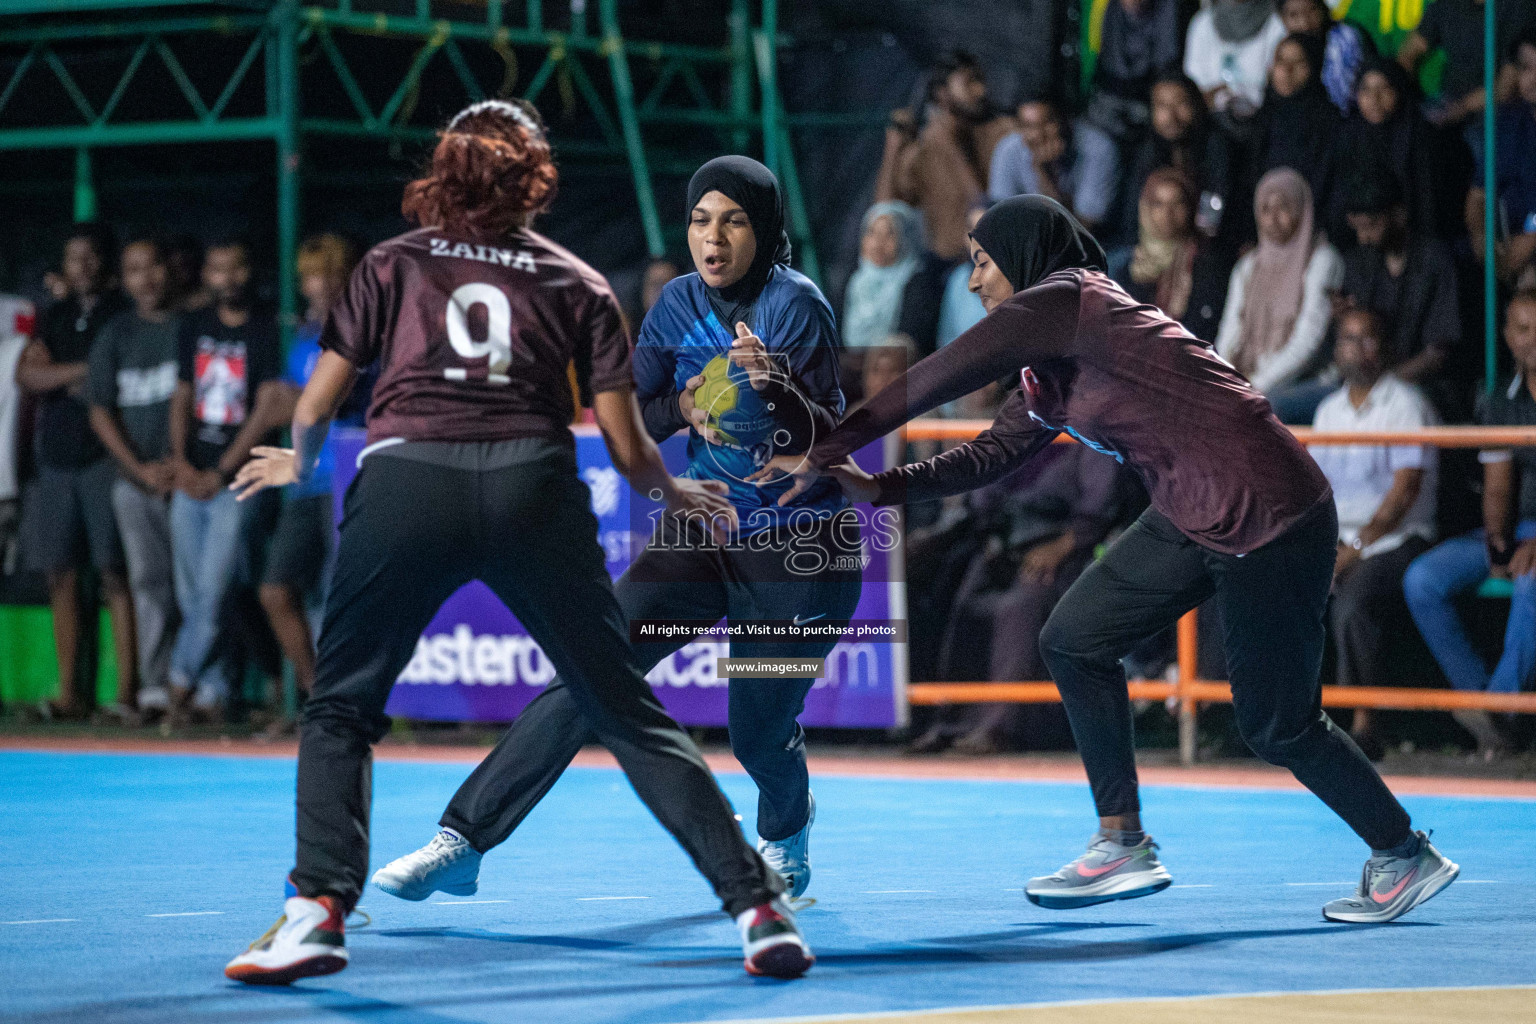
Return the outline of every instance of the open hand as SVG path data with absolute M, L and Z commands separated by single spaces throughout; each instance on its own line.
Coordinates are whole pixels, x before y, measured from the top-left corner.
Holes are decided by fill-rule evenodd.
M 243 501 L 268 488 L 286 486 L 297 481 L 294 451 L 290 449 L 264 446 L 252 448 L 252 458 L 241 467 L 228 489 L 237 493 L 237 500 Z
M 737 322 L 736 327 L 737 338 L 732 342 L 729 358 L 731 363 L 747 371 L 750 384 L 755 391 L 760 391 L 768 384 L 773 364 L 763 343 L 744 322 Z
M 872 502 L 879 496 L 879 486 L 872 476 L 859 467 L 849 458 L 840 464 L 822 469 L 814 468 L 804 455 L 780 455 L 774 457 L 761 469 L 747 477 L 748 481 L 761 486 L 793 477 L 793 485 L 777 501 L 778 506 L 786 506 L 824 475 L 832 477 L 850 500 L 857 502 Z

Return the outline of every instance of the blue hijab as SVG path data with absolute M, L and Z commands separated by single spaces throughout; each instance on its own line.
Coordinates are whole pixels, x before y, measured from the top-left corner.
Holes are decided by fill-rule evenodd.
M 859 267 L 849 280 L 842 319 L 842 339 L 846 348 L 864 348 L 881 345 L 896 327 L 905 287 L 919 266 L 919 256 L 923 247 L 921 217 L 917 210 L 900 200 L 876 203 L 863 216 L 861 236 L 881 217 L 890 217 L 898 237 L 897 259 L 892 265 L 883 267 L 861 258 Z

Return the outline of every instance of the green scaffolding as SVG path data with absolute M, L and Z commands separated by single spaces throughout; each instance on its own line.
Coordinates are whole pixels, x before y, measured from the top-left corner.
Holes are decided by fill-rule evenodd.
M 500 94 L 510 82 L 487 86 L 469 58 L 495 52 L 509 67 L 536 67 L 511 91 L 534 101 L 552 85 L 590 113 L 600 139 L 554 138 L 563 161 L 627 163 L 649 253 L 662 256 L 666 244 L 654 194 L 653 173 L 687 173 L 700 155 L 677 145 L 678 128 L 720 150 L 743 151 L 760 139 L 764 160 L 784 182 L 792 236 L 806 273 L 819 281 L 820 269 L 789 135 L 795 119 L 785 114 L 777 85 L 779 46 L 777 0 L 729 0 L 726 44 L 707 46 L 627 39 L 621 31 L 616 0 L 595 0 L 595 25 L 590 25 L 586 4 L 573 4 L 570 28 L 558 32 L 546 27 L 542 0 L 489 0 L 445 5 L 441 13 L 431 0 L 413 0 L 413 14 L 383 13 L 364 0 L 191 3 L 162 0 L 0 0 L 0 56 L 14 60 L 9 79 L 0 84 L 0 150 L 74 149 L 76 219 L 89 221 L 97 212 L 91 153 L 99 147 L 270 140 L 275 149 L 277 253 L 280 267 L 292 268 L 302 222 L 301 183 L 305 140 L 324 136 L 422 142 L 432 137 L 433 126 L 411 120 L 415 96 L 427 67 L 446 64 L 469 102 Z M 126 119 L 116 115 L 153 63 L 176 84 L 161 120 Z M 37 75 L 52 78 L 71 101 L 45 123 L 18 123 L 10 108 Z M 116 55 L 116 84 L 107 96 L 88 96 L 71 71 L 72 61 L 105 45 Z M 302 99 L 323 73 L 351 107 L 346 117 L 307 116 Z M 368 96 L 354 71 L 360 60 L 380 61 L 369 68 L 390 67 L 395 86 L 388 96 Z M 286 330 L 297 321 L 295 276 L 281 272 L 279 299 Z M 232 110 L 232 100 L 258 76 L 265 91 L 259 112 Z M 214 48 L 198 45 L 213 38 L 238 41 L 239 59 L 211 69 Z M 843 117 L 808 115 L 808 124 L 878 124 L 883 113 Z M 414 57 L 400 65 L 398 42 L 414 45 Z M 385 39 L 396 42 L 394 50 L 374 52 Z M 657 140 L 670 126 L 672 142 Z M 221 87 L 207 88 L 215 72 Z

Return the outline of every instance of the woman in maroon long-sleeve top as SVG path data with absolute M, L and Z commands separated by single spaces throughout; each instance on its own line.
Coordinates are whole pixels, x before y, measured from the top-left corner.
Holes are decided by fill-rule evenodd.
M 1121 660 L 1139 642 L 1214 595 L 1221 609 L 1236 719 L 1245 740 L 1261 758 L 1286 768 L 1345 820 L 1372 849 L 1358 891 L 1323 908 L 1330 919 L 1361 922 L 1390 921 L 1440 892 L 1460 870 L 1427 841 L 1357 747 L 1320 710 L 1319 671 L 1338 530 L 1331 490 L 1315 463 L 1242 376 L 1156 307 L 1135 302 L 1106 275 L 1103 249 L 1058 203 L 1029 195 L 994 206 L 972 233 L 972 286 L 990 315 L 874 397 L 801 458 L 781 457 L 760 475 L 792 473 L 801 487 L 821 475 L 833 475 L 853 499 L 885 504 L 933 499 L 980 486 L 1015 470 L 1063 431 L 1137 472 L 1151 496 L 1151 507 L 1066 593 L 1041 634 L 1042 654 L 1057 684 L 1090 780 L 1101 827 L 1086 853 L 1054 874 L 1030 880 L 1025 893 L 1041 907 L 1067 908 L 1152 894 L 1172 884 L 1140 822 L 1130 707 Z M 923 413 L 1013 372 L 1021 378 L 991 427 L 971 442 L 924 462 L 869 476 L 847 461 L 849 453 Z

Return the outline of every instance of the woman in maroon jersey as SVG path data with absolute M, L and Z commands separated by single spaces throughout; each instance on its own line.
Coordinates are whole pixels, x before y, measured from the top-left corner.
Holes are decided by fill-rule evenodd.
M 1041 633 L 1042 654 L 1057 684 L 1087 771 L 1101 826 L 1087 852 L 1054 874 L 1030 880 L 1025 894 L 1041 907 L 1068 908 L 1148 895 L 1172 884 L 1140 822 L 1130 705 L 1121 660 L 1134 646 L 1214 595 L 1221 611 L 1236 721 L 1245 740 L 1260 757 L 1287 768 L 1348 823 L 1372 849 L 1358 891 L 1323 908 L 1329 919 L 1360 922 L 1391 921 L 1441 891 L 1460 870 L 1427 841 L 1347 734 L 1335 727 L 1320 707 L 1319 672 L 1324 643 L 1324 617 L 1336 554 L 1336 517 L 1330 485 L 1307 453 L 1240 374 L 1156 307 L 1135 302 L 1108 277 L 1101 247 L 1057 202 L 1027 195 L 993 206 L 970 236 L 974 267 L 970 284 L 989 316 L 877 395 L 801 458 L 781 456 L 758 476 L 792 473 L 799 486 L 830 472 L 852 498 L 884 504 L 932 499 L 985 485 L 1016 469 L 1062 432 L 1135 470 L 1151 495 L 1151 508 L 1067 591 Z M 869 477 L 846 460 L 850 453 L 916 416 L 1015 372 L 1022 385 L 1007 398 L 991 427 L 973 441 L 929 460 Z
M 537 112 L 523 102 L 486 101 L 457 114 L 441 135 L 427 176 L 408 185 L 402 209 L 423 227 L 380 244 L 366 255 L 322 329 L 320 358 L 293 416 L 294 449 L 258 449 L 232 486 L 245 498 L 264 488 L 302 481 L 312 471 L 331 419 L 363 366 L 380 363 L 369 413 L 369 446 L 347 500 L 318 649 L 314 689 L 304 709 L 298 764 L 296 864 L 289 879 L 293 891 L 277 924 L 225 969 L 231 979 L 272 985 L 340 970 L 347 964 L 342 925 L 366 882 L 372 744 L 389 731 L 386 698 L 429 621 L 446 598 L 473 578 L 483 581 L 509 606 L 569 684 L 591 729 L 617 758 L 638 794 L 684 847 L 741 928 L 748 972 L 794 977 L 813 961 L 783 898 L 783 882 L 746 842 L 729 806 L 693 743 L 668 716 L 642 676 L 607 574 L 588 492 L 577 476 L 566 367 L 574 362 L 584 402 L 592 406 L 616 468 L 643 492 L 661 492 L 670 511 L 735 521 L 722 485 L 671 478 L 643 424 L 632 390 L 629 340 L 608 282 L 582 261 L 527 226 L 553 197 L 557 175 Z

